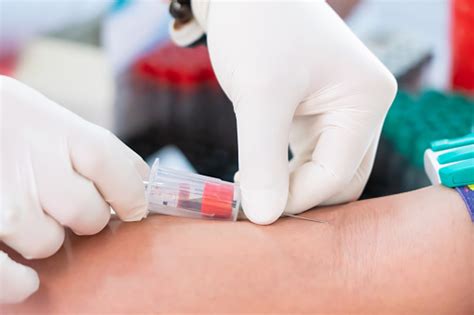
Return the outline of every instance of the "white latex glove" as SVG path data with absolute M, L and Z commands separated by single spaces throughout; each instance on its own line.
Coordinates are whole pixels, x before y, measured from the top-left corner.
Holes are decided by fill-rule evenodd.
M 44 96 L 19 82 L 7 77 L 0 77 L 0 150 L 1 154 L 0 219 L 0 240 L 28 259 L 49 257 L 60 248 L 64 239 L 64 227 L 70 227 L 77 235 L 90 235 L 100 232 L 110 219 L 110 205 L 123 221 L 134 221 L 142 219 L 146 213 L 145 193 L 142 178 L 147 176 L 148 168 L 144 161 L 109 132 L 84 120 L 49 100 Z M 13 303 L 21 301 L 37 290 L 39 283 L 37 273 L 30 268 L 14 262 L 4 253 L 0 251 L 0 303 Z
M 269 224 L 276 220 L 285 209 L 290 213 L 299 213 L 317 205 L 347 202 L 359 198 L 371 171 L 382 125 L 397 88 L 394 77 L 359 40 L 324 1 L 240 1 L 194 0 L 192 4 L 193 12 L 202 29 L 207 32 L 207 40 L 212 64 L 221 86 L 233 103 L 237 119 L 238 134 L 240 181 L 245 214 L 254 223 Z M 294 156 L 289 165 L 287 155 L 288 143 Z

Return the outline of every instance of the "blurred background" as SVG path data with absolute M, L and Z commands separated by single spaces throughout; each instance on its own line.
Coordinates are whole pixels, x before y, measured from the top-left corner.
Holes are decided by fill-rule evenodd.
M 0 73 L 14 77 L 40 91 L 50 98 L 86 119 L 113 131 L 128 145 L 146 159 L 151 160 L 158 156 L 166 166 L 231 180 L 238 167 L 236 128 L 232 105 L 220 88 L 213 73 L 206 47 L 180 48 L 171 43 L 168 34 L 168 1 L 161 0 L 0 0 Z M 474 0 L 328 0 L 330 4 L 362 40 L 395 75 L 399 83 L 399 91 L 386 120 L 373 171 L 362 197 L 380 196 L 419 188 L 430 184 L 423 170 L 423 153 L 432 140 L 462 136 L 474 130 L 474 41 L 472 37 L 474 26 Z

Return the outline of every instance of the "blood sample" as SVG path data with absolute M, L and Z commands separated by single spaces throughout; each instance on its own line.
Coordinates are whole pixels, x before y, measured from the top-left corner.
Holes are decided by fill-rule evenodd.
M 147 183 L 147 190 L 148 208 L 150 212 L 184 217 L 236 221 L 240 205 L 240 190 L 238 185 L 215 178 L 196 174 L 188 173 L 166 168 L 160 166 L 158 158 L 153 164 L 149 179 Z

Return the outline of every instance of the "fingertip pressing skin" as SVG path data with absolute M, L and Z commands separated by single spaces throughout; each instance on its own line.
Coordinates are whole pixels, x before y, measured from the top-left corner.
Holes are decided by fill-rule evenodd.
M 245 190 L 240 187 L 241 191 L 245 191 L 242 194 L 242 206 L 244 214 L 241 217 L 247 219 L 256 224 L 263 225 L 268 225 L 273 223 L 282 215 L 286 202 L 286 193 L 275 193 L 275 191 L 270 189 L 266 190 L 251 190 L 253 189 Z M 238 170 L 234 176 L 234 182 L 240 185 L 240 174 Z
M 278 189 L 267 189 L 263 190 L 249 189 L 242 188 L 240 185 L 240 173 L 239 171 L 234 174 L 234 182 L 239 184 L 242 195 L 242 206 L 245 218 L 256 224 L 265 225 L 271 224 L 277 220 L 283 213 L 287 200 L 287 196 L 286 189 L 282 188 Z
M 251 222 L 262 225 L 266 225 L 271 224 L 277 220 L 282 214 L 286 205 L 287 197 L 286 190 L 276 189 L 257 190 L 253 189 L 247 190 L 241 188 L 242 192 L 242 205 L 245 215 Z

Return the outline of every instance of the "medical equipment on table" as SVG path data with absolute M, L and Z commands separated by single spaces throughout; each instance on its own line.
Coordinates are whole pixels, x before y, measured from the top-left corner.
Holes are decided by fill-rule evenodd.
M 148 182 L 144 182 L 146 189 L 148 204 L 148 210 L 152 213 L 158 213 L 168 215 L 196 218 L 232 221 L 236 221 L 240 208 L 240 189 L 238 185 L 215 178 L 201 175 L 174 170 L 160 166 L 159 159 L 156 159 L 151 170 Z M 298 219 L 322 223 L 326 223 L 325 221 L 289 214 L 284 215 Z

